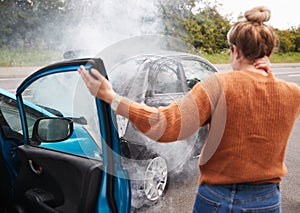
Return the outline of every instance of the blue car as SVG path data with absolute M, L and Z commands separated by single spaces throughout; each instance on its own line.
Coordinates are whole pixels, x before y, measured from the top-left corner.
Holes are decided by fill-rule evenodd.
M 103 75 L 107 76 L 102 60 L 98 58 L 86 58 L 67 61 L 56 63 L 43 68 L 34 73 L 22 82 L 17 89 L 15 96 L 1 89 L 0 96 L 0 212 L 79 212 L 130 212 L 131 206 L 131 189 L 127 171 L 123 168 L 120 156 L 120 144 L 114 115 L 108 105 L 90 95 L 77 71 L 80 65 L 84 65 L 89 70 L 93 67 L 98 69 Z

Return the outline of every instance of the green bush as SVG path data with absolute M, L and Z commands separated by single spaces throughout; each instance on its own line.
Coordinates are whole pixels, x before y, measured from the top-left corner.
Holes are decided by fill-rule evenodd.
M 13 49 L 15 50 L 4 49 L 0 49 L 0 66 L 43 66 L 63 59 L 63 53 L 54 51 L 37 50 Z

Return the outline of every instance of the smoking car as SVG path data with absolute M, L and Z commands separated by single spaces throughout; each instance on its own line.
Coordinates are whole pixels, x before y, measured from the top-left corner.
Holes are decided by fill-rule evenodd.
M 172 52 L 172 53 L 157 55 L 140 55 L 131 57 L 119 62 L 108 71 L 108 75 L 113 87 L 118 94 L 125 96 L 132 100 L 152 106 L 156 107 L 169 105 L 174 99 L 182 97 L 198 82 L 203 80 L 210 75 L 219 71 L 211 63 L 202 57 L 185 53 L 180 53 Z M 168 177 L 174 172 L 182 167 L 189 157 L 196 157 L 200 151 L 207 134 L 207 126 L 203 127 L 192 137 L 187 140 L 173 143 L 165 144 L 158 143 L 148 138 L 141 133 L 124 117 L 117 116 L 119 137 L 121 138 L 122 155 L 128 158 L 138 160 L 148 160 L 144 165 L 144 176 L 142 181 L 138 181 L 132 186 L 138 192 L 133 195 L 134 201 L 141 200 L 137 197 L 145 197 L 149 204 L 158 200 L 166 191 L 168 183 Z M 135 174 L 137 170 L 133 170 L 130 174 Z M 142 202 L 135 203 L 138 207 Z M 131 167 L 129 166 L 129 172 Z
M 79 65 L 84 65 L 87 69 L 96 68 L 106 77 L 106 72 L 101 59 L 97 58 L 91 58 L 57 63 L 42 68 L 23 81 L 17 89 L 15 96 L 1 89 L 0 92 L 0 202 L 0 212 L 130 212 L 131 206 L 131 195 L 130 184 L 127 171 L 123 169 L 120 160 L 119 138 L 114 122 L 115 118 L 111 111 L 110 106 L 91 96 L 85 86 L 77 71 Z

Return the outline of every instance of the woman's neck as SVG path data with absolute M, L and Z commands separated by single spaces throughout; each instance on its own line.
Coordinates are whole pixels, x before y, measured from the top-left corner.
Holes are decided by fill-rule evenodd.
M 251 64 L 247 61 L 245 59 L 239 62 L 240 63 L 235 64 L 234 69 L 235 70 L 244 70 L 257 73 L 262 75 L 264 76 L 268 76 L 268 73 L 263 69 L 259 69 L 255 68 L 253 64 Z
M 257 73 L 265 76 L 268 76 L 268 74 L 265 70 L 261 69 L 258 69 L 253 66 L 253 65 L 249 65 L 247 66 L 243 66 L 239 69 L 242 70 L 244 70 Z

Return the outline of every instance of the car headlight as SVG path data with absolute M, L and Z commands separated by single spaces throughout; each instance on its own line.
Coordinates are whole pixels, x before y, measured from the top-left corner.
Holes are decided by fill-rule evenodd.
M 123 137 L 125 134 L 128 123 L 128 119 L 122 116 L 118 115 L 116 115 L 117 124 L 118 128 L 119 137 Z

